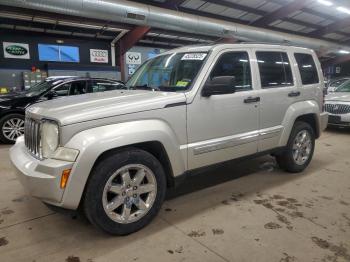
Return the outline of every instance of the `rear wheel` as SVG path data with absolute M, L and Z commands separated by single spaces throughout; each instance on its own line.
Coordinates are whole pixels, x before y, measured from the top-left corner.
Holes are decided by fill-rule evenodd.
M 152 155 L 145 151 L 137 149 L 129 149 L 112 154 L 106 157 L 98 163 L 92 172 L 91 177 L 87 185 L 84 202 L 85 213 L 92 224 L 108 233 L 116 235 L 125 235 L 136 231 L 147 225 L 157 214 L 164 200 L 166 188 L 166 178 L 162 167 L 158 160 Z
M 307 123 L 298 121 L 294 125 L 286 148 L 284 152 L 276 157 L 278 163 L 280 167 L 286 171 L 294 173 L 301 172 L 308 166 L 313 156 L 315 145 L 315 136 L 314 131 L 311 126 Z
M 24 134 L 24 116 L 20 114 L 9 114 L 0 119 L 0 140 L 4 143 L 8 144 L 12 144 L 16 142 L 16 139 Z

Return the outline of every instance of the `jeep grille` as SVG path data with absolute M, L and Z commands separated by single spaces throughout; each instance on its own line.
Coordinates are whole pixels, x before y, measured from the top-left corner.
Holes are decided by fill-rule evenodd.
M 29 152 L 35 157 L 39 159 L 42 159 L 41 140 L 41 136 L 40 138 L 41 132 L 41 123 L 39 120 L 35 120 L 27 117 L 25 120 L 25 133 L 24 137 L 25 141 L 25 144 Z

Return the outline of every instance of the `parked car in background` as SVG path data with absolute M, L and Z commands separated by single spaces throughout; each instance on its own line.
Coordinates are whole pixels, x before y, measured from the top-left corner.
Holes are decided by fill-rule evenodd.
M 323 90 L 324 86 L 321 66 L 315 53 L 310 49 L 287 46 L 258 44 L 220 44 L 211 46 L 190 46 L 169 51 L 146 62 L 139 68 L 127 83 L 128 90 L 74 97 L 36 104 L 26 110 L 26 127 L 25 136 L 19 138 L 10 151 L 10 158 L 16 169 L 20 180 L 32 195 L 51 205 L 74 210 L 80 206 L 92 224 L 110 234 L 123 235 L 134 232 L 145 226 L 156 216 L 164 200 L 167 188 L 173 186 L 193 170 L 226 161 L 243 157 L 255 157 L 261 154 L 273 154 L 281 168 L 289 172 L 301 172 L 310 164 L 315 146 L 315 141 L 327 125 L 329 115 L 323 111 L 324 103 Z
M 107 79 L 78 77 L 49 77 L 44 81 L 32 86 L 29 90 L 21 92 L 16 92 L 0 95 L 0 141 L 4 143 L 14 143 L 18 137 L 24 134 L 24 119 L 25 109 L 32 104 L 56 98 L 74 95 L 78 95 L 88 93 L 102 92 L 112 90 L 121 89 L 126 88 L 122 82 Z
M 328 93 L 334 92 L 336 89 L 338 87 L 345 82 L 349 80 L 350 80 L 350 76 L 348 77 L 343 77 L 337 78 L 330 80 L 327 86 L 328 87 L 327 89 Z
M 335 89 L 335 91 L 331 93 L 326 96 L 326 101 L 325 108 L 329 115 L 329 120 L 328 125 L 334 126 L 345 127 L 350 127 L 350 80 L 345 81 Z

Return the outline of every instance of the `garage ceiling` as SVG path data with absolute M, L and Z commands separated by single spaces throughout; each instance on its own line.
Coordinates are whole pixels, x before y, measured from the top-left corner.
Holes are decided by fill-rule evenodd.
M 208 17 L 284 32 L 307 36 L 349 45 L 350 41 L 350 1 L 346 0 L 224 0 L 130 0 L 134 2 L 138 2 L 198 15 Z M 133 26 L 125 24 L 121 25 L 107 21 L 96 21 L 91 19 L 71 17 L 48 13 L 41 13 L 37 14 L 31 10 L 20 10 L 0 5 L 0 28 L 8 30 L 19 30 L 41 32 L 52 34 L 72 35 L 91 38 L 102 38 L 111 40 L 124 30 L 131 30 Z M 155 27 L 138 42 L 142 44 L 166 47 L 173 47 L 190 44 L 219 42 L 218 38 L 201 35 L 186 34 L 177 32 L 164 32 L 156 28 Z

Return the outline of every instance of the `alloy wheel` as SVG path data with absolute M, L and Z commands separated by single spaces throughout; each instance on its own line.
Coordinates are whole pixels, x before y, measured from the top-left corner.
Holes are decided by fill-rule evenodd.
M 146 166 L 138 164 L 130 164 L 132 165 L 127 165 L 117 170 L 108 180 L 104 188 L 102 201 L 104 209 L 109 218 L 118 223 L 127 224 L 137 221 L 147 214 L 152 207 L 157 194 L 157 182 L 154 173 Z
M 11 141 L 16 141 L 16 139 L 24 134 L 24 120 L 19 118 L 10 118 L 4 123 L 2 128 L 3 136 L 7 139 Z
M 310 157 L 312 149 L 312 141 L 310 133 L 306 130 L 301 130 L 297 135 L 294 140 L 293 145 L 293 158 L 296 164 L 301 165 L 305 164 L 308 160 Z

